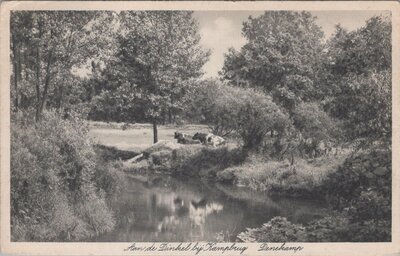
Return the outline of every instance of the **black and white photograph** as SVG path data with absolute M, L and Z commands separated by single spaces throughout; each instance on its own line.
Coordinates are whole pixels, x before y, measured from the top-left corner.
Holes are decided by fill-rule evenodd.
M 155 8 L 110 9 L 20 8 L 9 11 L 7 32 L 7 59 L 1 59 L 2 80 L 6 82 L 8 103 L 1 106 L 7 109 L 9 126 L 0 125 L 9 132 L 9 170 L 0 170 L 8 173 L 8 190 L 9 242 L 52 243 L 152 243 L 183 244 L 177 251 L 201 242 L 215 254 L 220 243 L 231 243 L 231 253 L 246 255 L 240 247 L 248 243 L 278 244 L 305 243 L 393 243 L 394 225 L 393 204 L 398 195 L 393 194 L 392 146 L 393 132 L 393 63 L 398 56 L 393 54 L 394 13 L 391 8 L 345 9 L 221 9 Z

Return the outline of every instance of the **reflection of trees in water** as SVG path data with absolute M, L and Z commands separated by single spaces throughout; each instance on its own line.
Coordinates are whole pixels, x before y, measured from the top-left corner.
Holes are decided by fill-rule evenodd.
M 168 185 L 159 185 L 149 188 L 144 187 L 142 183 L 138 181 L 132 182 L 129 192 L 124 193 L 112 201 L 118 217 L 118 226 L 115 231 L 102 236 L 99 241 L 115 241 L 117 236 L 118 241 L 229 241 L 235 241 L 235 234 L 244 231 L 246 227 L 257 227 L 267 222 L 275 216 L 283 216 L 296 223 L 302 223 L 312 219 L 325 210 L 315 202 L 281 198 L 283 197 L 269 197 L 265 194 L 246 189 L 217 184 L 213 187 L 197 185 L 192 181 L 176 181 L 168 178 Z
M 167 194 L 155 194 L 151 195 L 149 200 L 150 212 L 149 220 L 157 238 L 161 233 L 168 232 L 183 235 L 191 239 L 200 239 L 204 238 L 204 229 L 207 216 L 220 211 L 224 208 L 221 204 L 214 202 L 209 202 L 205 199 L 197 200 L 192 200 L 189 198 L 182 198 L 173 193 L 169 193 Z

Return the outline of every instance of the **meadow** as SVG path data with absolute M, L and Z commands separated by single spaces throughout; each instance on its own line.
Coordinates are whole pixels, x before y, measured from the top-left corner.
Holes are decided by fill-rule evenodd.
M 125 125 L 125 123 L 110 122 L 88 121 L 90 129 L 88 135 L 93 139 L 96 144 L 98 144 L 110 147 L 114 147 L 119 150 L 124 150 L 128 151 L 139 152 L 153 145 L 153 128 L 151 124 L 133 124 Z M 158 131 L 159 140 L 174 140 L 174 132 L 177 131 L 193 135 L 197 132 L 209 132 L 209 128 L 205 125 L 195 125 L 189 124 L 187 125 L 160 125 Z

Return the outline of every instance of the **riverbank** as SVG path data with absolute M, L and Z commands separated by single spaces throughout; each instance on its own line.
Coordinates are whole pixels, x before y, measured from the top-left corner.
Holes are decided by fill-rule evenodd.
M 285 210 L 278 210 L 274 207 L 268 210 L 261 210 L 263 217 L 270 210 L 271 214 L 263 222 L 256 225 L 250 223 L 240 229 L 241 233 L 227 229 L 215 230 L 205 237 L 209 240 L 228 241 L 264 242 L 268 241 L 307 242 L 342 241 L 363 241 L 367 239 L 374 241 L 386 241 L 390 236 L 390 152 L 384 147 L 380 149 L 376 146 L 350 154 L 350 150 L 342 150 L 334 155 L 327 155 L 312 159 L 293 158 L 290 162 L 286 159 L 280 161 L 261 154 L 251 154 L 232 142 L 217 148 L 200 145 L 183 145 L 170 140 L 164 140 L 141 151 L 131 153 L 137 155 L 127 160 L 121 159 L 127 156 L 126 151 L 112 148 L 109 153 L 113 158 L 121 154 L 118 168 L 133 178 L 153 194 L 161 192 L 163 198 L 165 193 L 172 193 L 173 197 L 169 198 L 167 204 L 183 203 L 198 206 L 204 204 L 207 213 L 207 203 L 218 201 L 221 206 L 225 200 L 219 201 L 212 195 L 213 200 L 208 201 L 201 197 L 184 201 L 183 196 L 177 196 L 177 188 L 182 185 L 165 182 L 161 176 L 192 187 L 194 183 L 200 183 L 200 191 L 217 191 L 234 200 L 252 203 L 233 207 L 222 220 L 229 217 L 231 212 L 243 207 L 252 210 L 252 204 L 274 202 L 271 198 L 286 198 L 290 203 L 281 209 L 285 209 L 299 200 L 325 204 L 325 213 L 300 222 Z M 153 237 L 154 232 L 162 237 L 168 233 L 185 230 L 178 213 L 163 217 L 163 223 L 151 226 L 152 231 L 146 239 L 158 241 L 159 237 Z M 210 215 L 214 224 L 223 222 L 216 213 Z M 179 241 L 191 235 L 184 233 L 179 239 L 168 237 L 168 239 Z M 370 216 L 382 216 L 382 220 L 376 221 Z M 160 200 L 152 198 L 146 200 L 158 202 Z M 255 217 L 245 213 L 246 219 Z M 107 151 L 107 147 L 102 147 L 103 153 Z M 239 222 L 236 215 L 234 223 Z M 376 212 L 372 209 L 384 209 Z M 193 241 L 199 239 L 192 236 Z M 204 233 L 199 235 L 204 237 Z
M 163 139 L 157 145 L 152 145 L 151 126 L 144 124 L 136 124 L 123 129 L 124 125 L 118 124 L 94 123 L 89 134 L 100 143 L 99 149 L 105 158 L 117 160 L 122 160 L 123 171 L 127 173 L 142 174 L 149 172 L 167 173 L 176 177 L 186 176 L 209 180 L 213 182 L 242 187 L 246 187 L 273 195 L 280 195 L 301 198 L 308 198 L 320 200 L 324 200 L 323 186 L 329 174 L 333 172 L 342 164 L 348 155 L 346 151 L 336 155 L 324 156 L 319 158 L 306 160 L 296 157 L 292 166 L 288 160 L 277 161 L 260 155 L 249 154 L 243 150 L 236 143 L 229 143 L 225 146 L 216 148 L 199 145 L 187 145 L 177 144 L 173 138 L 174 131 L 180 130 L 190 134 L 206 130 L 205 126 L 192 125 L 180 126 L 161 126 L 158 131 Z M 140 159 L 130 160 L 135 156 L 145 152 L 146 157 Z

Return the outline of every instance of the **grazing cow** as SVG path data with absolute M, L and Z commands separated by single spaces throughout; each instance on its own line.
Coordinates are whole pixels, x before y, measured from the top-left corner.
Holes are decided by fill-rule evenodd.
M 174 134 L 174 138 L 177 139 L 177 142 L 180 143 L 186 138 L 189 138 L 189 136 L 190 135 L 186 134 L 176 131 Z
M 225 144 L 225 140 L 221 137 L 213 134 L 211 133 L 205 134 L 207 133 L 196 133 L 193 137 L 192 139 L 196 139 L 200 141 L 203 144 L 208 145 L 212 145 L 215 147 Z
M 181 144 L 199 144 L 202 143 L 198 140 L 197 140 L 190 138 L 190 135 L 182 133 L 176 131 L 174 135 L 174 138 L 178 140 L 176 141 Z
M 194 140 L 199 140 L 201 143 L 206 144 L 207 140 L 207 136 L 210 134 L 202 133 L 197 133 L 191 138 Z
M 207 134 L 207 144 L 211 145 L 215 147 L 225 144 L 225 140 L 221 137 L 213 134 L 209 134 L 208 136 Z

